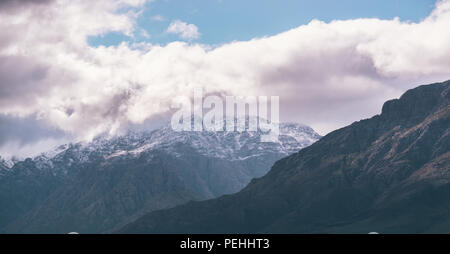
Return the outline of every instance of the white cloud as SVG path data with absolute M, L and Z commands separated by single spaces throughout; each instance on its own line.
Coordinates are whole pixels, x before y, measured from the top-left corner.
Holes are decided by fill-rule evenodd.
M 198 27 L 193 24 L 188 24 L 179 20 L 174 20 L 169 26 L 166 31 L 169 33 L 177 34 L 183 39 L 197 39 L 200 37 L 200 33 L 198 31 Z
M 90 47 L 86 41 L 87 36 L 103 34 L 112 31 L 133 34 L 136 29 L 135 21 L 138 11 L 123 1 L 79 1 L 59 0 L 44 6 L 34 6 L 13 14 L 0 13 L 0 114 L 21 117 L 33 115 L 59 129 L 80 139 L 89 139 L 103 132 L 116 133 L 130 124 L 138 124 L 168 112 L 172 97 L 181 94 L 191 95 L 194 87 L 203 86 L 206 92 L 239 95 L 280 95 L 281 120 L 296 120 L 310 125 L 323 134 L 334 129 L 379 112 L 383 102 L 417 85 L 450 78 L 450 1 L 441 1 L 429 17 L 418 23 L 404 22 L 398 20 L 360 19 L 327 23 L 316 21 L 274 36 L 226 44 L 213 49 L 209 46 L 182 42 L 174 42 L 164 46 L 144 43 L 130 45 L 126 43 L 109 47 Z M 192 28 L 189 32 L 177 25 L 172 29 L 186 38 L 194 38 L 198 31 Z

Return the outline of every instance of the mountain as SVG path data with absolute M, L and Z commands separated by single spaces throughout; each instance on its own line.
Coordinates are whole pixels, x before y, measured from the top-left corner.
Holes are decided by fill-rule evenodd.
M 20 216 L 24 214 L 37 205 L 44 201 L 61 183 L 62 179 L 46 169 L 39 169 L 31 159 L 26 159 L 26 160 L 16 163 L 13 168 L 4 169 L 0 173 L 0 228 L 6 225 Z
M 149 132 L 132 132 L 115 138 L 99 137 L 88 143 L 80 143 L 63 145 L 52 151 L 18 162 L 0 178 L 0 227 L 3 232 L 14 233 L 65 233 L 73 231 L 81 233 L 92 233 L 107 232 L 124 225 L 129 222 L 150 211 L 171 207 L 193 200 L 204 200 L 239 191 L 249 183 L 251 179 L 264 175 L 275 161 L 299 150 L 316 141 L 320 136 L 307 126 L 292 123 L 280 125 L 281 134 L 278 143 L 260 143 L 261 132 L 175 132 L 168 126 Z
M 450 81 L 423 86 L 408 91 L 399 98 L 384 103 L 381 114 L 330 133 L 312 145 L 276 162 L 266 176 L 251 181 L 249 185 L 238 193 L 207 201 L 191 202 L 174 208 L 152 212 L 125 226 L 117 233 L 365 233 L 374 231 L 382 233 L 450 233 Z
M 5 161 L 0 155 L 0 176 L 4 174 L 5 173 L 4 171 L 8 170 L 10 167 L 7 162 L 8 161 Z

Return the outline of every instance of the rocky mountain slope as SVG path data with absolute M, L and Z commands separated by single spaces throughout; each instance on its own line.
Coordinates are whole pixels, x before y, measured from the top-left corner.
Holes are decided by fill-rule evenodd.
M 36 157 L 17 162 L 0 176 L 0 227 L 3 232 L 18 233 L 66 233 L 72 231 L 83 233 L 93 233 L 106 232 L 129 222 L 150 211 L 171 207 L 192 200 L 204 200 L 239 191 L 253 178 L 263 176 L 276 160 L 293 153 L 309 145 L 321 137 L 310 128 L 296 124 L 281 124 L 280 143 L 260 143 L 260 132 L 174 132 L 169 126 L 150 132 L 129 133 L 123 136 L 113 138 L 99 137 L 89 143 L 68 144 Z
M 423 86 L 408 91 L 400 98 L 384 103 L 381 114 L 330 133 L 312 145 L 286 158 L 279 160 L 264 177 L 254 180 L 239 193 L 201 202 L 193 202 L 170 209 L 152 212 L 121 229 L 119 233 L 332 233 L 366 233 L 374 231 L 382 233 L 450 233 L 450 81 Z

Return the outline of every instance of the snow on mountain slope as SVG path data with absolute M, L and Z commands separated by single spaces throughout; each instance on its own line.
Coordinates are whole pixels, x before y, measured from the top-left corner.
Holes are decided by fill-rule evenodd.
M 209 157 L 225 159 L 230 161 L 246 159 L 250 157 L 257 157 L 269 153 L 275 153 L 283 155 L 288 155 L 294 153 L 318 140 L 321 137 L 310 127 L 294 123 L 281 123 L 280 130 L 279 142 L 275 143 L 260 142 L 261 132 L 209 132 L 205 131 L 201 132 L 179 132 L 173 131 L 169 125 L 163 127 L 151 132 L 130 132 L 125 135 L 111 138 L 103 137 L 99 137 L 88 143 L 82 143 L 68 144 L 60 146 L 51 151 L 43 153 L 32 160 L 36 162 L 38 168 L 52 168 L 58 165 L 58 168 L 68 168 L 74 164 L 85 163 L 95 159 L 103 159 L 107 160 L 115 157 L 126 156 L 136 156 L 143 152 L 157 149 L 169 152 L 175 156 L 181 156 L 183 152 L 178 149 L 180 144 L 184 144 L 189 146 L 197 152 Z
M 208 157 L 219 158 L 230 161 L 243 160 L 263 156 L 269 153 L 287 156 L 317 141 L 321 137 L 313 129 L 307 126 L 295 123 L 281 123 L 279 141 L 275 143 L 260 142 L 261 131 L 253 132 L 210 132 L 206 131 L 198 132 L 176 132 L 168 125 L 153 131 L 130 132 L 122 136 L 112 137 L 101 136 L 88 143 L 84 142 L 65 144 L 37 156 L 32 159 L 38 169 L 52 170 L 54 174 L 68 174 L 67 170 L 74 166 L 92 161 L 103 160 L 124 156 L 137 156 L 144 152 L 152 150 L 163 150 L 175 156 L 181 156 L 185 151 L 178 148 L 180 144 L 187 145 L 197 152 Z M 0 157 L 0 170 L 8 170 L 21 160 L 5 160 Z

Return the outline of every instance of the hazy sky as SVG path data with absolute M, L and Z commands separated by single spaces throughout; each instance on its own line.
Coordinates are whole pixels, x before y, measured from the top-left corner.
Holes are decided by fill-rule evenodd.
M 102 133 L 113 135 L 122 133 L 132 126 L 149 126 L 164 119 L 170 109 L 171 99 L 178 95 L 192 95 L 194 87 L 203 87 L 207 93 L 238 95 L 279 95 L 281 120 L 300 122 L 309 125 L 322 134 L 356 121 L 379 113 L 384 101 L 397 97 L 405 91 L 418 85 L 450 79 L 450 1 L 408 1 L 404 0 L 364 1 L 290 1 L 184 0 L 98 0 L 7 0 L 0 3 L 0 156 L 35 154 L 63 142 L 89 140 Z

